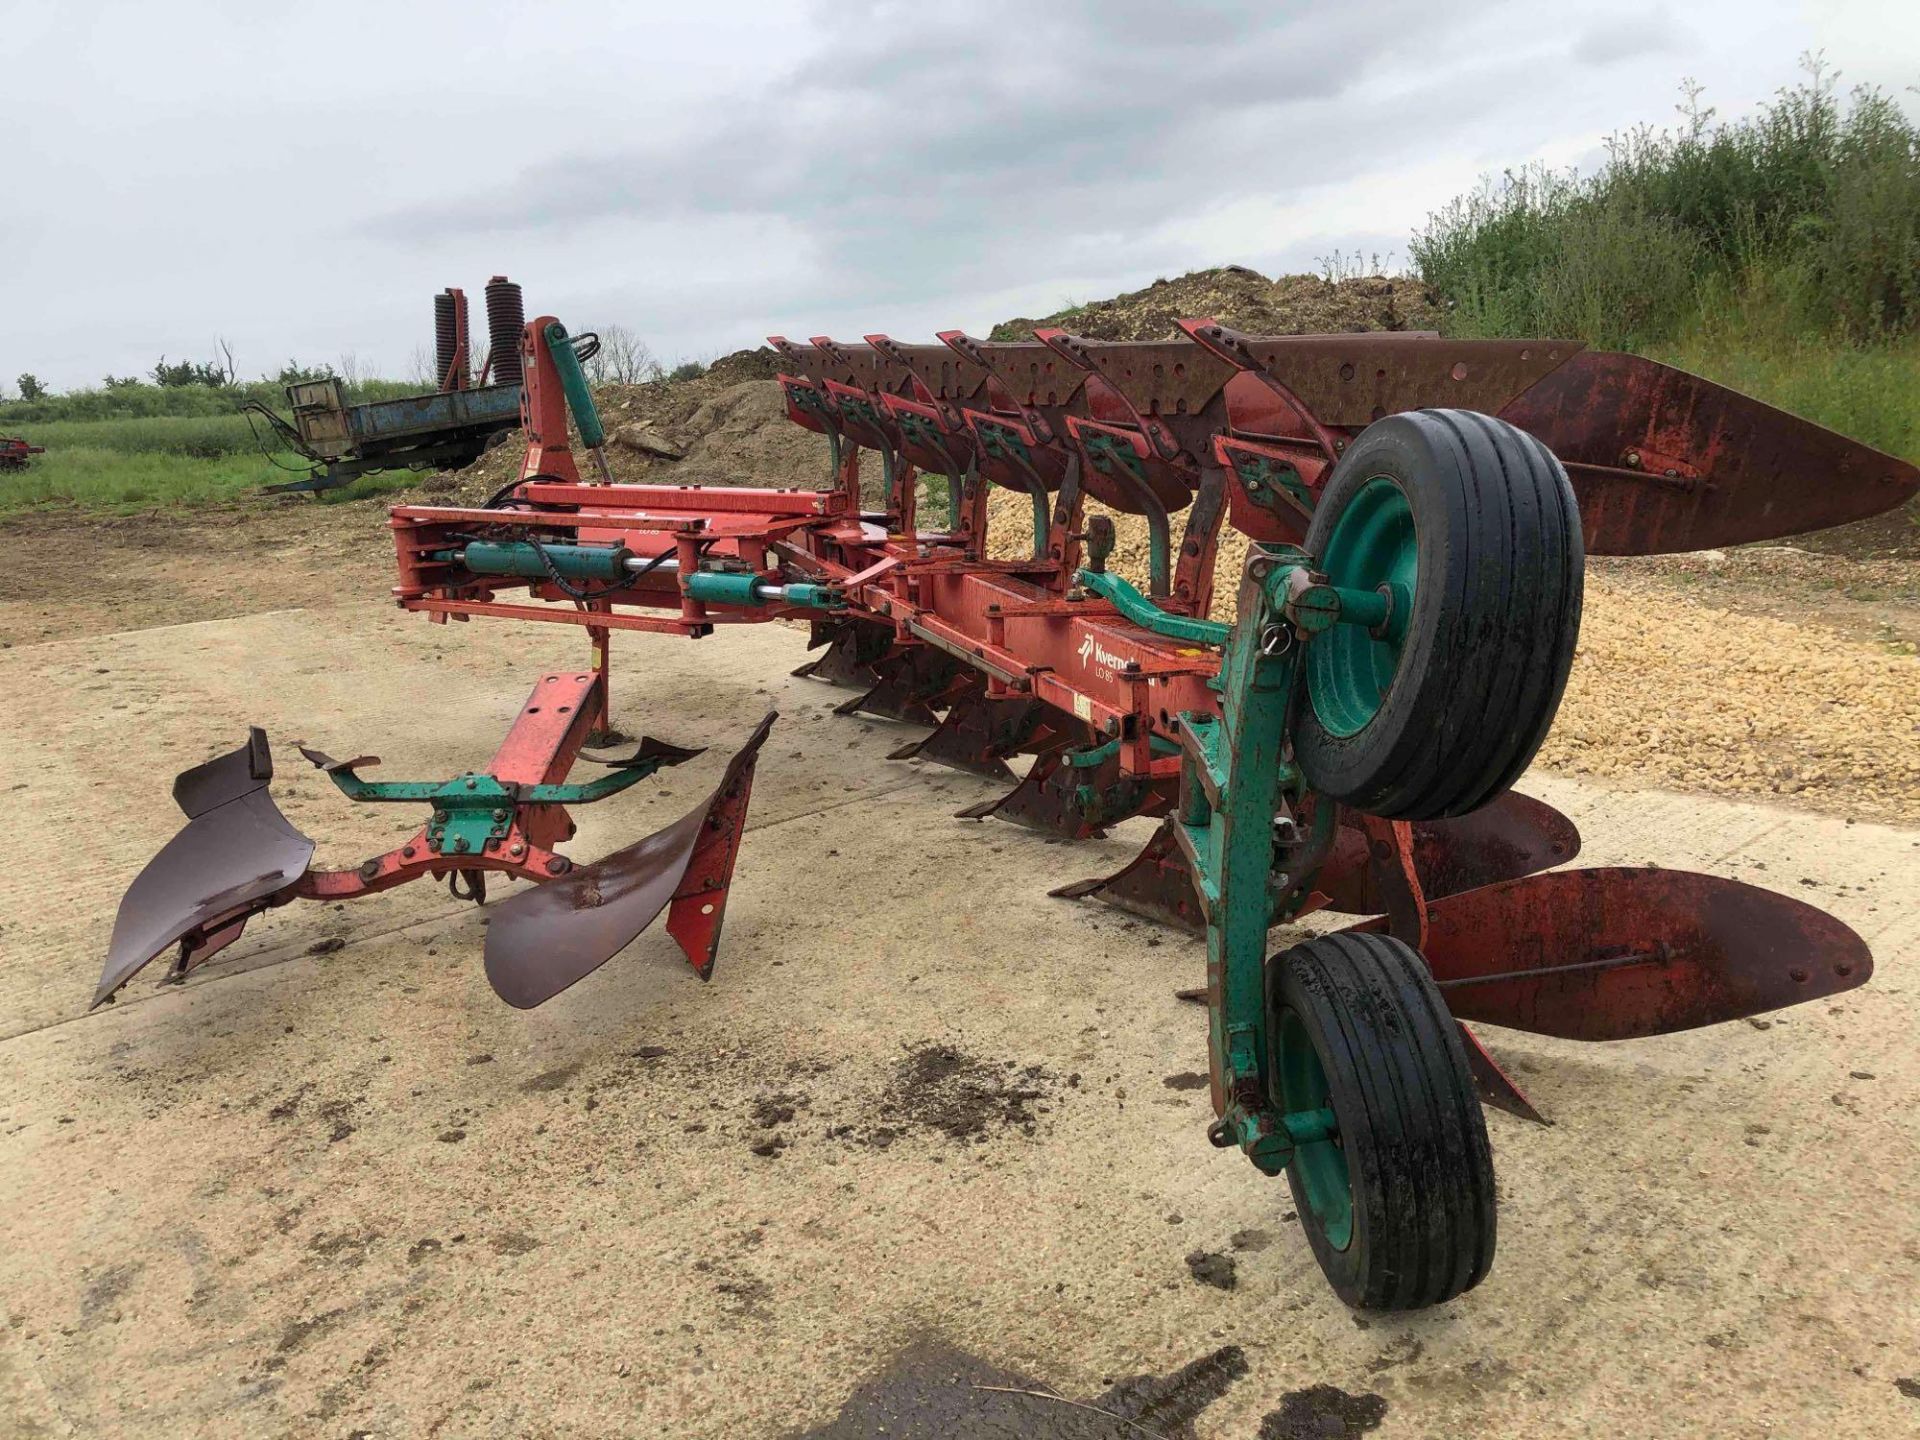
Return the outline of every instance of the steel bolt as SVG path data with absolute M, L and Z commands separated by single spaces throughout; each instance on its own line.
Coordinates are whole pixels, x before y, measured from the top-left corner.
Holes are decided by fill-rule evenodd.
M 465 788 L 470 791 L 475 789 L 477 783 L 474 779 L 470 778 L 465 781 Z
M 380 873 L 380 862 L 376 859 L 368 859 L 359 868 L 359 873 L 362 878 L 370 881 Z
M 526 847 L 523 842 L 516 841 L 507 849 L 510 856 L 517 857 L 523 855 Z
M 504 809 L 495 809 L 492 813 L 493 820 L 497 822 L 506 820 L 508 812 Z
M 546 863 L 545 867 L 550 875 L 557 876 L 566 872 L 570 867 L 571 862 L 565 857 L 559 856 L 553 856 Z
M 454 844 L 454 848 L 457 853 L 466 853 L 470 848 L 469 841 L 464 837 L 456 837 Z

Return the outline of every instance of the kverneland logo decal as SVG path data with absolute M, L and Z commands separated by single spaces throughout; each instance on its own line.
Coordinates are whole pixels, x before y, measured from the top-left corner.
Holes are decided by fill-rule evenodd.
M 1084 666 L 1090 662 L 1098 666 L 1114 669 L 1120 668 L 1129 663 L 1126 658 L 1105 649 L 1090 635 L 1083 639 L 1078 651 L 1078 656 Z

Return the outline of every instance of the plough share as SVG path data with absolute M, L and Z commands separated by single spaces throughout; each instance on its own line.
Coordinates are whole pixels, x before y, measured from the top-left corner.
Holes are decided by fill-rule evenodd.
M 431 807 L 411 840 L 350 870 L 311 869 L 314 847 L 274 807 L 266 737 L 181 775 L 174 792 L 189 821 L 124 898 L 96 1004 L 163 952 L 179 979 L 236 937 L 251 916 L 299 897 L 342 901 L 429 875 L 480 901 L 491 873 L 538 882 L 497 905 L 484 949 L 488 980 L 514 1006 L 537 1006 L 614 956 L 659 914 L 701 977 L 711 975 L 758 753 L 775 716 L 758 720 L 714 792 L 668 829 L 588 865 L 564 857 L 569 806 L 601 800 L 694 753 L 648 739 L 627 755 L 585 750 L 609 726 L 608 655 L 615 630 L 706 637 L 729 625 L 805 619 L 821 654 L 798 672 L 853 690 L 842 709 L 932 727 L 898 753 L 1012 781 L 1017 756 L 1031 764 L 1004 799 L 967 810 L 1078 839 L 1137 815 L 1161 820 L 1143 854 L 1120 873 L 1063 888 L 1206 936 L 1213 1144 L 1239 1149 L 1266 1175 L 1285 1173 L 1319 1264 L 1348 1303 L 1392 1309 L 1435 1305 L 1477 1284 L 1493 1259 L 1496 1196 L 1480 1101 L 1534 1114 L 1463 1021 L 1587 1040 L 1635 1038 L 1731 1020 L 1862 985 L 1872 962 L 1858 935 L 1808 904 L 1726 879 L 1651 868 L 1560 869 L 1581 843 L 1571 821 L 1510 789 L 1547 734 L 1574 655 L 1586 554 L 1647 554 L 1758 540 L 1841 524 L 1895 507 L 1920 487 L 1915 468 L 1678 370 L 1561 341 L 1453 341 L 1422 333 L 1258 338 L 1200 319 L 1166 342 L 1093 343 L 1053 329 L 1026 343 L 775 340 L 789 417 L 828 440 L 826 487 L 779 489 L 582 483 L 566 425 L 600 434 L 572 340 L 551 316 L 521 336 L 527 454 L 519 479 L 482 507 L 400 505 L 391 513 L 400 606 L 439 621 L 491 616 L 583 626 L 592 660 L 543 674 L 491 764 L 444 782 L 371 782 L 370 761 L 303 751 L 350 799 Z M 1110 570 L 1114 525 L 1087 501 L 1144 519 L 1151 545 L 1143 586 Z M 1248 538 L 1231 624 L 1211 620 L 1217 546 L 1227 530 Z M 1319 909 L 1362 918 L 1269 955 L 1268 931 Z M 1020 520 L 1011 558 L 988 547 L 990 493 L 1011 491 Z M 567 782 L 580 757 L 606 767 L 597 779 Z

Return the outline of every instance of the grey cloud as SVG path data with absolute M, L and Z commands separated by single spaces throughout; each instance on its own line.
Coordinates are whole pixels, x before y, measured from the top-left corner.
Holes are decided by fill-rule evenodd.
M 758 95 L 690 115 L 682 132 L 565 156 L 487 191 L 410 207 L 372 222 L 375 235 L 421 246 L 476 229 L 507 236 L 640 218 L 694 224 L 715 218 L 795 227 L 821 258 L 814 299 L 825 310 L 856 296 L 878 310 L 928 291 L 999 288 L 1023 273 L 1084 273 L 1095 255 L 1113 275 L 1184 266 L 1181 248 L 1147 239 L 1163 220 L 1250 195 L 1283 197 L 1352 174 L 1358 154 L 1374 165 L 1428 146 L 1436 117 L 1457 125 L 1497 101 L 1498 86 L 1460 84 L 1477 57 L 1428 84 L 1369 90 L 1379 67 L 1440 45 L 1459 27 L 1450 8 L 1411 0 L 1378 0 L 1329 10 L 1145 4 L 975 5 L 962 12 L 882 4 L 821 6 L 817 51 Z
M 1585 30 L 1575 41 L 1570 52 L 1572 59 L 1586 64 L 1600 66 L 1680 49 L 1681 37 L 1672 16 L 1662 9 L 1610 18 Z
M 1390 1 L 1273 19 L 1268 12 L 1147 5 L 978 6 L 943 21 L 929 8 L 823 6 L 820 51 L 756 100 L 738 101 L 680 134 L 562 158 L 487 193 L 410 208 L 375 223 L 389 237 L 426 241 L 475 225 L 500 231 L 570 225 L 615 215 L 779 213 L 804 216 L 832 231 L 890 213 L 969 231 L 1027 225 L 1046 231 L 1061 225 L 1063 201 L 1081 201 L 1117 220 L 1157 213 L 1166 195 L 1269 178 L 1276 168 L 1307 178 L 1345 162 L 1304 145 L 1278 166 L 1276 121 L 1353 91 L 1378 57 L 1445 24 L 1438 6 Z

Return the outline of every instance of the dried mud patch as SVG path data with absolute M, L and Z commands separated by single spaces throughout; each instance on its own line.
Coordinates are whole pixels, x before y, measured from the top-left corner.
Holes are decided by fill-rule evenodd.
M 909 1137 L 920 1136 L 962 1145 L 984 1145 L 1010 1132 L 1033 1137 L 1050 1111 L 1057 1078 L 1042 1065 L 983 1058 L 950 1041 L 929 1042 L 911 1046 L 875 1085 L 853 1087 L 837 1096 L 794 1086 L 758 1094 L 748 1102 L 745 1137 L 753 1154 L 775 1159 L 801 1135 L 818 1134 L 827 1140 L 882 1151 Z
M 1033 1377 L 1001 1367 L 944 1342 L 930 1339 L 912 1344 L 857 1387 L 834 1418 L 792 1440 L 850 1440 L 884 1434 L 895 1440 L 948 1440 L 952 1437 L 1021 1437 L 1025 1440 L 1137 1440 L 1142 1435 L 1168 1440 L 1190 1440 L 1203 1413 L 1250 1372 L 1242 1347 L 1230 1344 L 1165 1374 L 1144 1374 L 1112 1382 L 1104 1392 L 1085 1399 L 1074 1398 Z
M 887 1112 L 905 1128 L 940 1134 L 955 1142 L 983 1143 L 999 1132 L 1012 1128 L 1030 1136 L 1049 1107 L 1043 1103 L 1052 1092 L 1054 1076 L 1041 1065 L 985 1060 L 949 1042 L 933 1042 L 914 1048 L 896 1065 L 886 1096 Z

